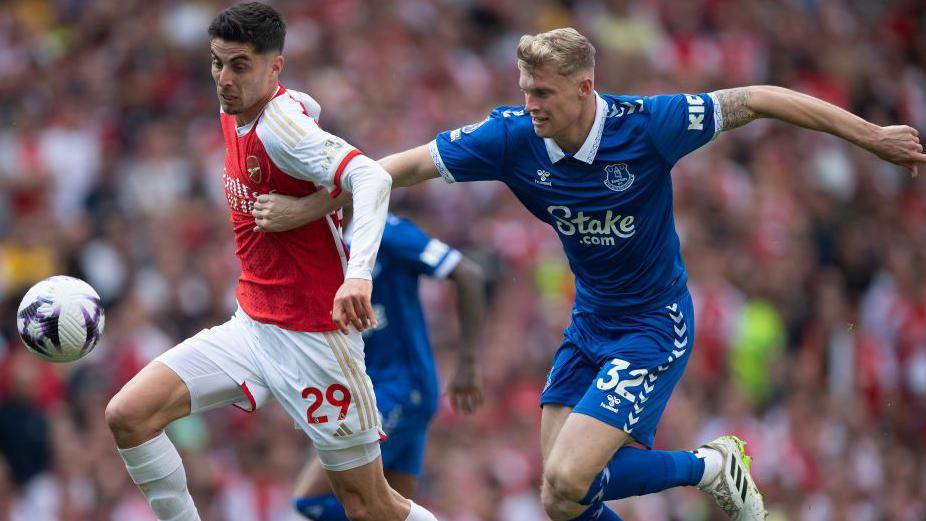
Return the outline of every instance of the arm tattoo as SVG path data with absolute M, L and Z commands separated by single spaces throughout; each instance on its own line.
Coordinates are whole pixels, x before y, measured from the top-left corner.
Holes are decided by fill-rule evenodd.
M 758 114 L 752 109 L 748 105 L 750 94 L 748 88 L 731 88 L 712 92 L 720 106 L 723 119 L 723 126 L 722 130 L 727 131 L 744 125 L 758 118 Z

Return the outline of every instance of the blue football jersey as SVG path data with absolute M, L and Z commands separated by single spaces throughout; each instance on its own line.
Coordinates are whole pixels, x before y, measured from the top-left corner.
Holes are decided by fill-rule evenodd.
M 374 331 L 364 333 L 366 369 L 373 382 L 378 397 L 382 392 L 407 398 L 405 415 L 419 413 L 427 415 L 436 410 L 439 396 L 436 368 L 428 336 L 426 323 L 419 297 L 419 277 L 423 275 L 439 278 L 448 276 L 461 260 L 461 253 L 438 240 L 430 237 L 409 220 L 390 215 L 387 220 L 373 273 L 373 286 L 372 303 L 379 324 Z
M 435 165 L 447 182 L 497 180 L 506 184 L 530 212 L 553 227 L 560 238 L 576 281 L 575 311 L 628 314 L 655 309 L 679 299 L 686 291 L 687 276 L 674 223 L 670 170 L 680 158 L 710 141 L 722 127 L 720 111 L 710 93 L 694 95 L 681 94 L 646 97 L 596 95 L 596 119 L 584 145 L 574 154 L 565 153 L 553 140 L 537 137 L 524 107 L 498 107 L 482 122 L 439 134 L 429 147 Z

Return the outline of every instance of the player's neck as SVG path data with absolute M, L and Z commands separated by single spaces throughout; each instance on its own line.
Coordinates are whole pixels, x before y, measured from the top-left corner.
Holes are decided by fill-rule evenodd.
M 275 95 L 279 88 L 279 85 L 275 83 L 269 91 L 269 93 L 262 98 L 261 101 L 255 104 L 250 108 L 236 115 L 236 126 L 241 127 L 251 123 L 262 111 L 266 105 Z
M 593 127 L 596 115 L 596 96 L 589 96 L 580 113 L 577 124 L 568 126 L 566 130 L 560 135 L 553 138 L 556 143 L 563 151 L 574 154 L 580 149 L 585 142 Z

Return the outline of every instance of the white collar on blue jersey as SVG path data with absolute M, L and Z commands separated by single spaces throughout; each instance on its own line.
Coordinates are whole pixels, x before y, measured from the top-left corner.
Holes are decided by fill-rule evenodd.
M 602 138 L 607 112 L 607 104 L 600 95 L 596 92 L 596 118 L 585 141 L 578 151 L 572 157 L 588 164 L 592 164 L 595 158 Z M 544 138 L 545 147 L 552 163 L 556 163 L 560 160 L 567 156 L 566 154 L 554 140 L 550 138 Z

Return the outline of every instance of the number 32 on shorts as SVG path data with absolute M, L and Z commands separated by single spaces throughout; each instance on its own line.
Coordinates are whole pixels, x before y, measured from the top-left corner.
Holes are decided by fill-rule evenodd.
M 352 398 L 350 392 L 345 386 L 336 383 L 329 386 L 324 393 L 318 387 L 308 387 L 302 390 L 302 397 L 310 402 L 307 411 L 307 418 L 308 424 L 320 424 L 329 422 L 328 416 L 314 416 L 316 412 L 321 406 L 326 399 L 331 406 L 339 407 L 338 421 L 342 421 L 346 418 Z
M 627 400 L 631 403 L 635 403 L 637 397 L 627 389 L 631 387 L 636 387 L 640 385 L 648 373 L 648 369 L 636 369 L 629 371 L 628 375 L 634 378 L 621 380 L 619 372 L 630 368 L 630 363 L 622 359 L 614 358 L 609 362 L 612 366 L 607 372 L 608 380 L 603 377 L 598 378 L 596 384 L 598 389 L 604 391 L 609 391 L 614 389 L 614 392 Z

